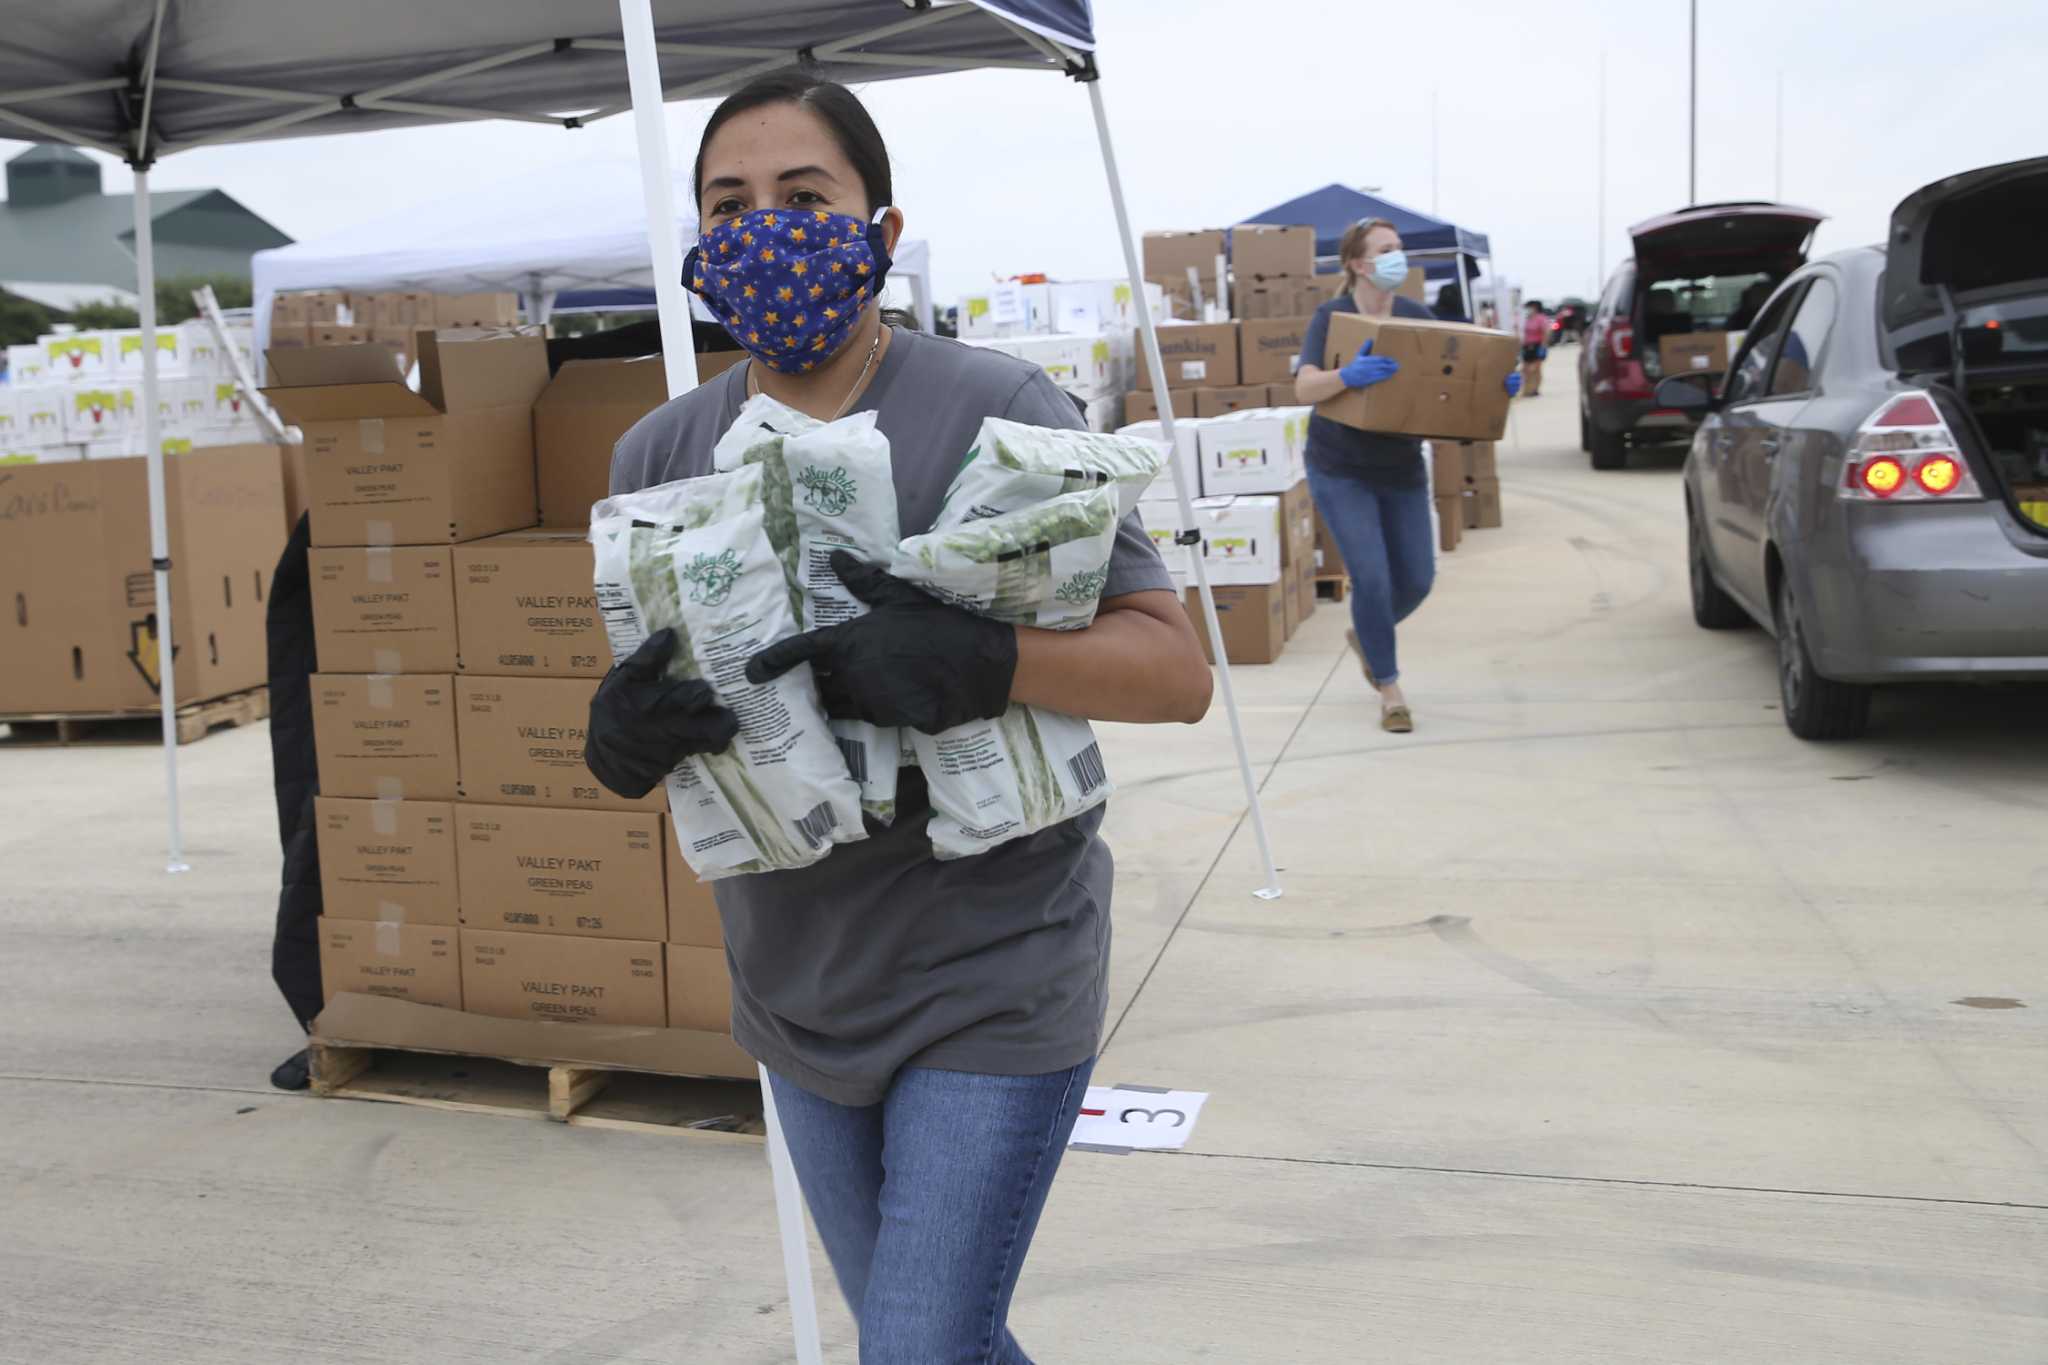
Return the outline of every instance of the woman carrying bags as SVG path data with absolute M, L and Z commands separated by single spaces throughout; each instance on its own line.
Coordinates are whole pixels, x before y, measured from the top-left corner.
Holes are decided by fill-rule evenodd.
M 812 866 L 715 882 L 733 982 L 733 1037 L 765 1066 L 806 1201 L 859 1329 L 862 1362 L 1029 1362 L 1005 1326 L 1010 1298 L 1088 1084 L 1104 1021 L 1113 869 L 1098 810 L 976 856 L 941 863 L 932 856 L 924 781 L 904 770 L 894 820 Z M 1077 408 L 1040 369 L 1015 358 L 890 326 L 879 307 L 880 285 L 903 227 L 881 134 L 850 91 L 796 71 L 760 77 L 724 101 L 709 118 L 695 169 L 703 233 L 685 275 L 752 358 L 642 419 L 616 446 L 610 481 L 615 494 L 711 472 L 713 445 L 757 391 L 822 420 L 870 410 L 890 442 L 902 533 L 924 532 L 984 418 L 994 415 L 1045 427 L 1079 427 Z M 1016 628 L 966 613 L 847 555 L 832 562 L 869 613 L 762 650 L 746 668 L 756 682 L 809 660 L 831 715 L 937 732 L 1026 703 L 1096 720 L 1196 722 L 1206 712 L 1212 680 L 1191 624 L 1148 536 L 1133 518 L 1120 529 L 1094 624 L 1065 633 Z M 652 790 L 687 755 L 721 751 L 738 726 L 708 684 L 665 676 L 674 634 L 662 631 L 604 679 L 592 703 L 586 756 L 599 780 L 628 797 Z
M 1308 428 L 1307 467 L 1312 496 L 1335 541 L 1352 584 L 1352 627 L 1346 635 L 1368 682 L 1380 693 L 1382 729 L 1396 733 L 1411 732 L 1414 718 L 1399 683 L 1394 629 L 1426 599 L 1434 579 L 1435 549 L 1428 474 L 1419 437 L 1358 430 L 1316 414 Z M 1339 242 L 1345 287 L 1318 309 L 1307 329 L 1294 385 L 1299 403 L 1318 404 L 1349 389 L 1371 387 L 1399 373 L 1398 361 L 1373 354 L 1370 339 L 1343 367 L 1322 369 L 1331 316 L 1342 312 L 1374 317 L 1434 318 L 1427 307 L 1395 293 L 1410 269 L 1396 228 L 1383 218 L 1354 223 Z M 1510 395 L 1520 391 L 1520 374 L 1510 374 L 1505 383 Z

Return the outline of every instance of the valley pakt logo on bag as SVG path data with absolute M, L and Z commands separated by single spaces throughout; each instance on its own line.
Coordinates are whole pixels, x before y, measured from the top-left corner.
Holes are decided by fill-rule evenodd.
M 689 595 L 690 601 L 709 606 L 721 605 L 729 596 L 738 579 L 741 567 L 735 551 L 725 550 L 716 555 L 698 554 L 681 569 L 680 577 L 691 585 Z
M 822 469 L 815 467 L 805 467 L 798 470 L 797 481 L 803 488 L 806 505 L 826 516 L 840 516 L 852 507 L 857 498 L 857 487 L 849 474 L 840 469 Z
M 1097 569 L 1078 572 L 1065 581 L 1057 590 L 1055 596 L 1060 600 L 1072 603 L 1081 603 L 1099 598 L 1107 581 L 1108 565 Z

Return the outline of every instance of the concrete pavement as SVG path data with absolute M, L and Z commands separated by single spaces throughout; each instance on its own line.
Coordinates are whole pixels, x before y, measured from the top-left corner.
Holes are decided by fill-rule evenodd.
M 1596 475 L 1577 451 L 1567 349 L 1538 399 L 1519 404 L 1501 458 L 1507 526 L 1468 537 L 1401 641 L 1416 734 L 1385 736 L 1327 605 L 1276 665 L 1236 672 L 1288 894 L 1264 903 L 1221 714 L 1195 729 L 1108 727 L 1119 873 L 1110 1039 L 1097 1077 L 1213 1092 L 1187 1153 L 1068 1159 L 1020 1291 L 1012 1325 L 1040 1361 L 1215 1362 L 2038 1362 L 2048 1358 L 2048 915 L 2046 693 L 1934 690 L 1881 697 L 1871 739 L 1841 747 L 1799 744 L 1778 719 L 1768 639 L 1695 630 L 1686 611 L 1676 453 Z M 1 751 L 0 931 L 13 992 L 0 1026 L 0 1351 L 7 1361 L 764 1362 L 787 1360 L 787 1318 L 764 1163 L 751 1148 L 275 1094 L 262 1081 L 295 1034 L 266 977 L 276 855 L 262 730 L 223 733 L 183 750 L 192 874 L 162 875 L 155 750 Z M 851 1327 L 817 1257 L 829 1360 L 853 1360 Z

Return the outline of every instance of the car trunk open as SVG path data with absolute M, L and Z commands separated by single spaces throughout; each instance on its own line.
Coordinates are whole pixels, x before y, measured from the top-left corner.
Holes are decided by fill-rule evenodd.
M 1664 337 L 1725 332 L 1725 359 L 1730 359 L 1741 335 L 1771 291 L 1804 262 L 1813 231 L 1824 216 L 1813 210 L 1775 203 L 1747 202 L 1695 206 L 1631 226 L 1637 272 L 1632 318 L 1645 371 L 1653 380 L 1662 375 L 1661 348 Z
M 1879 307 L 1890 363 L 1899 374 L 1934 382 L 1965 403 L 1987 459 L 2009 500 L 2027 523 L 2048 533 L 2048 258 L 2044 258 L 2040 225 L 2048 208 L 2048 156 L 1969 171 L 1929 184 L 1901 201 L 1893 213 Z

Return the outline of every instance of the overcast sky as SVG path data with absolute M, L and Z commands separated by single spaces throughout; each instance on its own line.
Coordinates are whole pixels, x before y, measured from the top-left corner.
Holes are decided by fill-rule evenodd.
M 1386 197 L 1490 233 L 1499 269 L 1535 296 L 1590 292 L 1628 251 L 1626 225 L 1686 203 L 1686 0 L 1448 0 L 1404 9 L 1303 0 L 1096 0 L 1104 90 L 1137 230 L 1226 225 L 1327 182 L 1379 187 Z M 2048 152 L 2039 94 L 2048 42 L 2037 0 L 1866 0 L 1853 6 L 1782 0 L 1700 0 L 1698 199 L 1781 198 L 1826 212 L 1817 250 L 1880 239 L 1893 203 L 1916 187 L 1954 171 Z M 861 90 L 889 142 L 910 234 L 930 240 L 940 301 L 989 279 L 1038 269 L 1064 278 L 1122 273 L 1085 93 L 1055 75 L 991 71 L 875 84 Z M 154 177 L 162 188 L 218 186 L 299 239 L 526 171 L 544 203 L 547 165 L 583 155 L 632 155 L 629 116 L 574 132 L 514 124 L 477 124 L 206 149 L 165 160 Z M 685 165 L 711 105 L 671 105 L 673 155 Z M 1605 231 L 1597 189 L 1599 79 L 1603 52 L 1607 75 Z M 1783 191 L 1774 186 L 1775 93 L 1783 73 Z M 107 187 L 119 188 L 127 173 L 110 162 Z M 1433 174 L 1431 99 L 1439 110 Z

